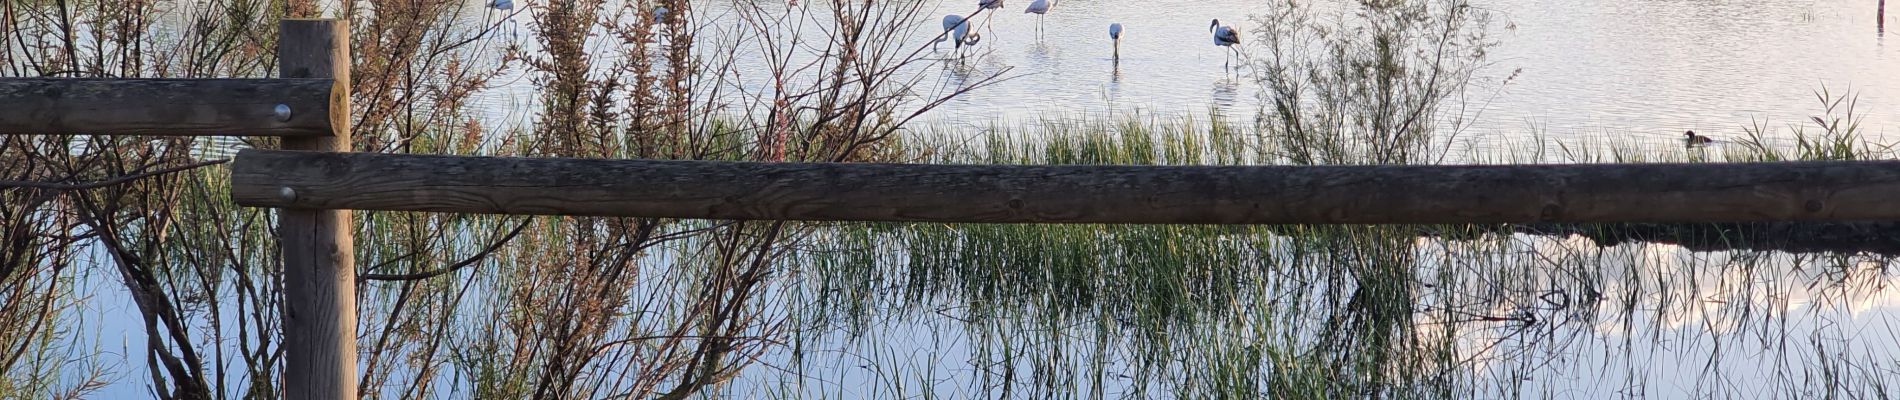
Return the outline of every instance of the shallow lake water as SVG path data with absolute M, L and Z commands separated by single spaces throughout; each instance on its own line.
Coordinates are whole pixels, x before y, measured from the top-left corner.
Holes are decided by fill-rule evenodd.
M 1419 271 L 1428 286 L 1467 285 L 1452 294 L 1421 287 L 1412 330 L 1425 343 L 1444 340 L 1452 369 L 1438 372 L 1456 398 L 1813 398 L 1827 392 L 1863 395 L 1895 384 L 1900 293 L 1890 258 L 1694 252 L 1668 244 L 1627 245 L 1599 250 L 1586 240 L 1518 235 L 1503 242 L 1512 251 L 1496 252 L 1468 244 L 1420 240 L 1417 252 L 1435 268 L 1457 270 L 1458 283 L 1429 278 L 1432 271 Z M 1014 374 L 1018 398 L 1078 398 L 1173 397 L 1166 382 L 1144 374 L 1196 376 L 1221 357 L 1215 347 L 1248 341 L 1294 348 L 1319 345 L 1312 332 L 1329 321 L 1321 312 L 1280 304 L 1285 297 L 1326 293 L 1313 282 L 1289 280 L 1279 292 L 1247 299 L 1230 318 L 1214 317 L 1192 332 L 1221 339 L 1177 338 L 1160 358 L 1174 362 L 1162 372 L 1143 370 L 1135 360 L 1148 350 L 1138 330 L 1121 331 L 1085 321 L 1056 325 L 1032 316 L 1012 315 L 972 326 L 960 322 L 969 306 L 955 301 L 928 302 L 908 311 L 885 311 L 856 334 L 829 333 L 812 348 L 833 349 L 806 353 L 807 380 L 762 373 L 727 393 L 744 397 L 770 392 L 785 381 L 796 382 L 805 398 L 911 398 L 950 393 L 957 397 L 997 397 L 1000 375 Z M 1272 268 L 1271 263 L 1242 262 L 1246 268 Z M 1473 254 L 1497 258 L 1474 262 Z M 1290 322 L 1307 327 L 1271 326 Z
M 1465 134 L 1498 139 L 1544 135 L 1554 138 L 1602 135 L 1670 143 L 1688 129 L 1720 138 L 1738 136 L 1742 128 L 1762 120 L 1775 127 L 1804 123 L 1822 111 L 1816 91 L 1856 94 L 1864 132 L 1871 137 L 1900 134 L 1900 44 L 1878 29 L 1874 2 L 1844 0 L 1687 2 L 1534 0 L 1477 2 L 1477 6 L 1491 13 L 1490 36 L 1497 44 L 1460 110 L 1473 122 Z M 964 51 L 960 61 L 937 65 L 926 73 L 925 84 L 950 85 L 973 76 L 1002 72 L 1008 80 L 958 97 L 926 116 L 928 120 L 973 126 L 1141 112 L 1153 115 L 1204 116 L 1211 112 L 1245 120 L 1258 110 L 1260 89 L 1250 68 L 1226 68 L 1226 49 L 1213 45 L 1207 26 L 1212 18 L 1240 28 L 1245 45 L 1271 2 L 1248 0 L 1062 0 L 1042 19 L 1021 12 L 1025 1 L 1010 1 L 1001 11 L 978 17 L 983 41 Z M 489 101 L 489 112 L 517 117 L 529 115 L 531 84 L 524 78 Z M 728 3 L 701 4 L 710 22 L 705 34 L 717 35 L 732 18 Z M 930 15 L 971 14 L 975 2 L 939 1 Z M 1118 64 L 1106 28 L 1113 22 L 1125 27 Z M 933 16 L 915 40 L 936 34 Z M 474 25 L 497 17 L 473 13 L 466 18 Z M 956 57 L 947 44 L 932 54 L 946 58 Z M 512 40 L 532 45 L 531 29 Z M 516 23 L 532 24 L 531 19 L 518 14 Z
M 1527 0 L 1482 2 L 1496 16 L 1490 30 L 1498 44 L 1461 112 L 1475 122 L 1463 133 L 1484 147 L 1541 136 L 1556 139 L 1609 136 L 1667 146 L 1688 129 L 1726 139 L 1759 120 L 1775 126 L 1804 123 L 1822 110 L 1814 92 L 1856 93 L 1863 132 L 1872 137 L 1900 137 L 1900 44 L 1879 30 L 1870 1 L 1589 1 Z M 1810 393 L 1779 389 L 1824 387 L 1827 382 L 1885 381 L 1900 373 L 1893 322 L 1900 311 L 1900 295 L 1886 259 L 1801 260 L 1731 261 L 1731 253 L 1698 253 L 1662 243 L 1610 251 L 1628 262 L 1594 265 L 1603 276 L 1548 276 L 1547 287 L 1523 289 L 1582 294 L 1582 286 L 1609 302 L 1587 305 L 1577 296 L 1555 303 L 1473 305 L 1497 316 L 1536 316 L 1493 323 L 1457 334 L 1462 356 L 1472 357 L 1464 374 L 1479 397 L 1802 397 Z M 1225 50 L 1210 43 L 1207 20 L 1218 18 L 1249 32 L 1263 2 L 1250 0 L 1066 0 L 1041 21 L 1045 34 L 1036 35 L 1037 18 L 1019 13 L 1025 1 L 1013 0 L 979 29 L 985 38 L 957 62 L 929 66 L 924 82 L 942 85 L 987 72 L 1002 72 L 1007 80 L 953 100 L 927 116 L 925 122 L 969 127 L 1033 122 L 1038 119 L 1131 114 L 1249 118 L 1259 106 L 1258 89 L 1247 68 L 1224 68 Z M 979 396 L 987 362 L 971 356 L 976 343 L 992 336 L 974 335 L 948 315 L 913 310 L 869 326 L 856 336 L 820 332 L 815 343 L 831 350 L 806 356 L 804 374 L 789 392 L 817 397 L 921 397 L 927 392 L 954 397 Z M 84 346 L 106 349 L 113 364 L 143 365 L 136 312 L 109 273 L 89 275 L 83 288 L 99 335 Z M 517 78 L 479 103 L 490 118 L 531 124 L 533 82 Z M 1502 263 L 1525 269 L 1546 268 L 1588 246 L 1563 239 L 1517 236 L 1524 258 Z M 1095 335 L 1093 327 L 997 327 L 1049 337 L 1044 345 L 1084 354 L 1098 342 L 1055 340 Z M 734 397 L 784 391 L 787 376 L 763 368 L 728 390 Z M 1096 384 L 1079 375 L 1070 383 L 1110 398 L 1137 392 L 1125 374 Z M 126 373 L 104 392 L 104 398 L 147 395 L 137 374 Z M 1119 61 L 1112 58 L 1107 25 L 1118 21 L 1126 28 Z M 1749 263 L 1810 268 L 1759 273 L 1726 266 Z M 894 386 L 872 366 L 880 364 L 920 383 Z M 940 2 L 934 15 L 971 12 L 974 2 Z M 1116 370 L 1127 360 L 1070 361 L 1071 366 Z M 1838 376 L 1813 375 L 1832 361 L 1854 366 Z M 531 29 L 518 28 L 522 36 L 498 39 L 532 42 Z M 494 19 L 493 13 L 471 13 L 470 24 Z M 774 354 L 765 362 L 782 363 L 789 354 Z M 1420 252 L 1446 245 L 1427 241 Z
M 1494 14 L 1491 33 L 1498 44 L 1481 74 L 1489 87 L 1473 88 L 1467 113 L 1476 116 L 1472 132 L 1481 135 L 1528 135 L 1539 129 L 1554 136 L 1600 134 L 1623 135 L 1660 140 L 1677 139 L 1685 129 L 1720 136 L 1735 135 L 1752 120 L 1801 124 L 1821 110 L 1814 91 L 1856 92 L 1871 134 L 1900 131 L 1900 44 L 1877 30 L 1873 1 L 1745 1 L 1697 2 L 1545 0 L 1477 3 Z M 993 118 L 1031 119 L 1048 114 L 1144 109 L 1159 113 L 1195 113 L 1218 107 L 1244 119 L 1257 109 L 1259 88 L 1245 72 L 1224 71 L 1222 49 L 1209 42 L 1208 19 L 1219 18 L 1248 32 L 1258 23 L 1244 16 L 1262 13 L 1264 1 L 1065 1 L 1047 17 L 1045 39 L 1033 40 L 1034 19 L 1012 13 L 997 14 L 997 33 L 987 36 L 974 63 L 981 70 L 1010 69 L 1020 77 L 958 100 L 938 116 L 966 121 Z M 1106 25 L 1119 20 L 1126 28 L 1119 75 L 1110 59 Z

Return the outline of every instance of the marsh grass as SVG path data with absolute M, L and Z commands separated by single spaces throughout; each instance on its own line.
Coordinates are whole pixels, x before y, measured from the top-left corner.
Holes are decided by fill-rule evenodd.
M 1795 398 L 1826 393 L 1881 393 L 1890 389 L 1880 333 L 1841 332 L 1818 320 L 1848 323 L 1829 306 L 1810 311 L 1789 304 L 1790 297 L 1836 304 L 1889 291 L 1889 257 L 1854 253 L 1798 255 L 1768 250 L 1693 251 L 1665 242 L 1627 241 L 1608 247 L 1578 236 L 1541 236 L 1486 229 L 1459 237 L 1425 235 L 1464 227 L 1203 226 L 842 224 L 828 229 L 802 271 L 802 347 L 823 348 L 834 341 L 949 322 L 969 347 L 964 378 L 950 380 L 958 392 L 987 397 L 1086 398 L 1123 395 L 1240 398 L 1422 397 L 1427 398 L 1571 396 L 1577 393 L 1612 394 L 1611 386 L 1627 385 L 1656 394 L 1732 396 L 1757 390 Z M 960 150 L 934 147 L 933 161 L 989 163 L 1207 163 L 1219 151 L 1203 147 L 1198 159 L 1155 143 L 1250 143 L 1213 141 L 1205 124 L 1185 120 L 1137 120 L 1059 127 L 1023 140 L 992 132 Z M 1686 159 L 1683 147 L 1645 145 L 1668 153 L 1629 154 L 1615 147 L 1583 153 L 1583 145 L 1564 145 L 1567 157 L 1657 161 Z M 879 382 L 939 374 L 944 368 L 885 364 Z M 1779 355 L 1776 362 L 1754 371 L 1744 360 L 1762 352 Z M 1678 391 L 1656 386 L 1673 378 L 1704 382 Z M 922 388 L 907 385 L 878 388 L 879 393 L 917 395 Z M 1659 355 L 1675 361 L 1655 367 L 1625 360 Z M 1769 344 L 1813 336 L 1815 349 Z M 1737 382 L 1762 373 L 1811 378 Z M 1741 149 L 1724 157 L 1751 159 Z
M 910 2 L 753 3 L 734 12 L 741 25 L 716 24 L 685 0 L 523 2 L 505 21 L 528 20 L 529 39 L 513 36 L 481 3 L 461 0 L 322 2 L 297 0 L 196 2 L 108 1 L 5 2 L 0 8 L 0 76 L 257 77 L 272 75 L 275 20 L 285 16 L 342 18 L 351 21 L 353 133 L 356 152 L 779 161 L 877 161 L 894 155 L 891 138 L 905 123 L 959 92 L 983 86 L 997 77 L 972 76 L 944 96 L 918 96 L 916 65 L 930 61 L 916 44 L 902 42 L 924 21 L 922 5 Z M 757 363 L 766 348 L 782 347 L 784 309 L 763 299 L 779 296 L 779 269 L 812 234 L 809 225 L 793 223 L 594 218 L 529 218 L 393 212 L 357 213 L 360 396 L 367 398 L 468 397 L 488 398 L 693 397 L 720 386 Z M 214 168 L 91 190 L 42 190 L 30 187 L 102 180 L 219 155 L 190 140 L 81 136 L 5 136 L 0 165 L 7 181 L 0 252 L 1 345 L 7 347 L 0 398 L 80 396 L 113 384 L 106 394 L 149 393 L 162 398 L 256 398 L 282 395 L 278 266 L 269 210 L 239 208 L 226 201 L 227 173 Z M 106 383 L 82 369 L 97 357 L 53 351 L 89 349 L 93 336 L 68 329 L 77 299 L 68 288 L 77 276 L 119 284 L 144 323 L 143 337 L 118 356 L 129 371 Z M 487 120 L 473 104 L 508 78 L 531 82 L 534 110 L 530 125 L 512 129 Z M 773 53 L 763 72 L 733 62 L 741 47 L 759 44 Z M 756 74 L 775 77 L 766 90 L 733 83 Z M 70 255 L 81 248 L 103 248 L 103 257 L 82 261 Z M 653 23 L 658 6 L 671 10 L 663 23 Z
M 1201 226 L 830 224 L 594 218 L 536 218 L 364 211 L 357 216 L 362 394 L 366 398 L 974 397 L 1399 398 L 1528 397 L 1619 394 L 1596 379 L 1647 390 L 1683 378 L 1690 398 L 1771 393 L 1792 398 L 1891 394 L 1892 354 L 1864 340 L 1881 330 L 1831 313 L 1886 293 L 1890 258 L 1865 254 L 1797 255 L 1763 251 L 1692 252 L 1671 244 L 1636 242 L 1608 248 L 1578 237 L 1529 235 L 1491 226 Z M 1626 162 L 1892 158 L 1891 152 L 1862 138 L 1851 98 L 1822 90 L 1823 113 L 1784 134 L 1763 122 L 1735 144 L 1691 149 L 1614 135 L 1580 140 L 1537 136 L 1526 147 L 1452 157 L 1458 129 L 1430 123 L 1482 62 L 1484 15 L 1457 1 L 1366 2 L 1342 24 L 1288 1 L 1263 23 L 1256 80 L 1274 105 L 1253 119 L 1088 116 L 992 126 L 979 132 L 904 123 L 945 98 L 913 98 L 915 45 L 875 40 L 933 24 L 908 2 L 837 2 L 799 9 L 766 2 L 737 10 L 739 32 L 713 32 L 684 0 L 570 1 L 523 6 L 538 47 L 497 40 L 497 26 L 455 27 L 468 1 L 371 1 L 326 11 L 313 2 L 223 2 L 168 14 L 148 2 L 8 2 L 0 76 L 268 76 L 271 23 L 278 16 L 340 15 L 354 22 L 358 151 L 411 153 L 788 161 L 905 161 L 940 163 L 1217 165 L 1475 162 Z M 281 395 L 277 261 L 268 212 L 225 202 L 228 172 L 207 168 L 127 186 L 85 191 L 0 189 L 0 398 L 82 398 L 113 382 L 167 398 L 255 398 Z M 84 182 L 203 158 L 202 146 L 185 141 L 71 136 L 1 137 L 0 171 L 8 181 Z M 115 366 L 101 359 L 113 351 L 87 339 L 73 284 L 86 275 L 137 296 L 143 331 Z M 534 81 L 535 124 L 512 130 L 483 122 L 469 104 L 502 76 Z M 737 71 L 731 61 L 741 43 L 777 49 L 765 71 Z M 722 82 L 759 73 L 780 78 L 725 104 Z M 1641 361 L 1661 355 L 1706 367 L 1653 372 Z M 646 24 L 661 5 L 681 24 Z M 1773 354 L 1760 370 L 1737 367 L 1755 354 Z M 161 16 L 182 18 L 184 30 L 155 26 Z M 1760 391 L 1736 383 L 1765 376 Z M 980 88 L 980 76 L 952 91 Z
M 969 349 L 955 390 L 983 397 L 1090 398 L 1104 396 L 1228 398 L 1316 398 L 1361 397 L 1435 398 L 1612 395 L 1617 385 L 1659 395 L 1722 396 L 1769 393 L 1785 397 L 1888 393 L 1887 343 L 1837 306 L 1891 291 L 1890 257 L 1850 251 L 1791 254 L 1754 242 L 1784 240 L 1790 231 L 1749 224 L 1591 225 L 1539 235 L 1505 227 L 1439 226 L 1219 226 L 840 224 L 828 228 L 801 271 L 801 340 L 807 348 L 945 323 L 958 326 Z M 969 134 L 955 128 L 923 131 L 905 143 L 920 149 L 919 160 L 932 163 L 1225 165 L 1292 161 L 1274 154 L 1270 130 L 1188 118 L 1063 118 Z M 1862 142 L 1851 123 L 1827 124 L 1837 129 L 1757 130 L 1754 137 L 1703 147 L 1617 135 L 1558 139 L 1538 134 L 1503 153 L 1476 153 L 1469 159 L 1521 163 L 1704 162 L 1786 160 L 1770 151 L 1816 159 L 1888 159 L 1887 147 Z M 1851 95 L 1817 91 L 1822 102 L 1813 121 L 1852 121 Z M 928 366 L 877 372 L 899 380 L 943 371 Z M 1766 352 L 1776 360 L 1757 369 L 1744 360 Z M 892 386 L 878 393 L 917 395 L 915 386 Z M 1633 361 L 1645 356 L 1676 360 L 1658 367 Z M 1658 386 L 1676 378 L 1699 383 L 1674 389 Z M 1695 242 L 1715 250 L 1689 250 L 1678 243 Z M 1762 374 L 1788 378 L 1755 381 Z
M 1377 357 L 1331 359 L 1291 358 L 1254 319 L 1237 311 L 1278 306 L 1267 302 L 1273 272 L 1304 263 L 1331 263 L 1352 272 L 1311 277 L 1332 290 L 1346 290 L 1355 277 L 1402 284 L 1353 291 L 1352 312 L 1324 318 L 1326 340 L 1339 345 L 1383 348 L 1406 340 L 1405 325 L 1394 323 L 1409 311 L 1384 297 L 1404 297 L 1404 279 L 1390 279 L 1407 255 L 1386 250 L 1413 239 L 1390 228 L 1063 225 L 876 224 L 838 227 L 806 276 L 864 278 L 814 282 L 811 322 L 843 321 L 847 332 L 862 332 L 880 310 L 949 307 L 947 316 L 971 325 L 973 364 L 984 371 L 982 383 L 968 389 L 987 395 L 1078 398 L 1124 390 L 1134 394 L 1229 397 L 1310 389 L 1295 381 L 1260 382 L 1261 371 L 1275 368 L 1302 371 L 1315 365 L 1383 361 Z M 1044 122 L 1033 137 L 1009 135 L 1020 130 L 993 130 L 980 140 L 957 139 L 966 146 L 931 146 L 930 162 L 1028 164 L 1144 164 L 1187 165 L 1247 163 L 1260 158 L 1259 139 L 1232 125 L 1186 118 L 1162 121 L 1134 119 L 1073 125 Z M 1083 349 L 1072 367 L 1055 368 L 1043 349 Z M 1321 381 L 1336 382 L 1349 375 L 1377 384 L 1390 376 L 1383 368 L 1362 376 L 1329 368 Z M 1117 377 L 1134 379 L 1131 387 L 1110 387 L 1105 382 Z M 1124 360 L 1126 371 L 1109 371 L 1106 360 Z M 1370 249 L 1351 244 L 1387 243 Z M 1360 331 L 1376 334 L 1347 338 Z

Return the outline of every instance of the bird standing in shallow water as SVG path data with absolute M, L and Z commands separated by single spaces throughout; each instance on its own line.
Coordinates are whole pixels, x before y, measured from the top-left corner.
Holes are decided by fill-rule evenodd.
M 1232 47 L 1233 45 L 1240 44 L 1240 40 L 1237 31 L 1233 27 L 1222 25 L 1218 19 L 1213 19 L 1210 25 L 1210 30 L 1213 34 L 1213 42 L 1218 46 L 1226 47 L 1233 52 L 1234 57 L 1238 58 L 1238 50 Z M 1224 66 L 1231 64 L 1231 61 L 1225 61 Z
M 979 39 L 973 35 L 969 35 L 968 30 L 969 25 L 965 19 L 959 15 L 951 14 L 945 16 L 941 22 L 946 33 L 940 36 L 932 42 L 933 46 L 948 39 L 953 41 L 959 56 L 961 56 L 961 48 L 967 44 L 975 44 Z
M 504 12 L 503 19 L 510 23 L 510 28 L 509 32 L 510 36 L 518 36 L 518 25 L 514 25 L 512 18 L 508 18 L 508 12 L 512 11 L 513 7 L 512 0 L 491 0 L 486 6 Z M 497 28 L 500 28 L 498 23 Z
M 1043 31 L 1043 18 L 1052 6 L 1054 5 L 1052 0 L 1033 0 L 1026 9 L 1024 13 L 1033 13 L 1038 15 L 1038 24 L 1037 29 L 1039 33 Z
M 984 25 L 986 30 L 993 34 L 993 28 L 992 21 L 996 11 L 1004 6 L 1003 0 L 978 0 L 980 9 L 985 10 L 992 10 L 985 17 Z
M 1119 41 L 1122 31 L 1122 25 L 1119 23 L 1111 23 L 1109 27 L 1109 35 L 1113 41 L 1114 50 L 1113 57 L 1118 63 L 1119 57 Z
M 1685 142 L 1686 146 L 1698 146 L 1711 144 L 1714 140 L 1707 136 L 1697 135 L 1694 131 L 1690 130 L 1685 132 Z

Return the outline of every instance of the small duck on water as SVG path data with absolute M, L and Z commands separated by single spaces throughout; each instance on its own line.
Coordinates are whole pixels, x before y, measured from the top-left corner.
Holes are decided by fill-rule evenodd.
M 1715 140 L 1707 136 L 1698 135 L 1692 130 L 1690 130 L 1685 132 L 1685 144 L 1688 146 L 1698 146 L 1711 144 Z

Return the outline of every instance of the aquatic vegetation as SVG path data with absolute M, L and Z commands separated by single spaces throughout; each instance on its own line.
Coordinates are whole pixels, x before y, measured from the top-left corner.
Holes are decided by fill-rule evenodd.
M 602 218 L 552 218 L 365 212 L 357 214 L 362 394 L 366 398 L 1027 397 L 1347 398 L 1594 397 L 1625 395 L 1848 397 L 1889 393 L 1894 354 L 1878 340 L 1895 332 L 1856 317 L 1888 304 L 1891 257 L 1867 252 L 1786 253 L 1759 242 L 1798 231 L 1732 225 L 1450 226 L 1180 226 L 813 223 Z M 352 18 L 358 45 L 354 97 L 358 151 L 490 155 L 785 161 L 1171 165 L 1615 162 L 1892 159 L 1892 151 L 1863 136 L 1852 95 L 1820 90 L 1821 112 L 1780 132 L 1764 121 L 1728 143 L 1696 148 L 1613 134 L 1459 148 L 1463 123 L 1441 119 L 1485 63 L 1487 14 L 1460 1 L 1341 2 L 1351 13 L 1277 1 L 1248 34 L 1249 76 L 1270 105 L 1247 120 L 1211 115 L 1051 115 L 1039 121 L 990 121 L 987 128 L 915 122 L 935 105 L 1000 77 L 968 76 L 934 95 L 918 86 L 919 44 L 901 40 L 932 33 L 934 16 L 916 2 L 833 2 L 819 8 L 748 2 L 731 11 L 742 30 L 714 35 L 688 0 L 523 2 L 533 42 L 506 41 L 479 2 L 372 2 L 328 13 Z M 279 269 L 269 210 L 239 208 L 226 201 L 226 170 L 214 167 L 98 190 L 0 188 L 0 399 L 134 393 L 183 398 L 271 397 L 280 391 Z M 326 13 L 315 1 L 225 3 L 182 11 L 100 2 L 7 3 L 2 23 L 22 34 L 0 37 L 0 75 L 269 76 L 270 19 Z M 213 156 L 202 143 L 176 139 L 0 136 L 0 180 L 87 182 Z M 485 120 L 478 104 L 505 79 L 530 80 L 533 116 L 521 127 Z M 123 350 L 95 335 L 92 302 L 128 303 L 133 336 Z M 764 70 L 741 70 L 734 58 L 759 47 Z M 180 29 L 154 23 L 161 16 L 185 17 Z M 759 85 L 734 84 L 757 75 L 776 77 Z
M 1544 231 L 1553 227 L 1401 226 L 1198 226 L 843 224 L 829 228 L 802 269 L 806 348 L 889 339 L 892 330 L 931 329 L 963 332 L 954 341 L 970 348 L 963 365 L 979 377 L 951 380 L 954 389 L 991 397 L 1091 398 L 1096 396 L 1279 397 L 1539 397 L 1561 393 L 1613 393 L 1594 383 L 1605 378 L 1664 395 L 1705 396 L 1759 390 L 1799 397 L 1822 389 L 1864 394 L 1884 390 L 1878 334 L 1846 335 L 1825 343 L 1868 354 L 1845 359 L 1795 352 L 1771 368 L 1777 375 L 1806 376 L 1849 365 L 1867 381 L 1808 381 L 1666 389 L 1649 379 L 1718 379 L 1747 369 L 1724 351 L 1698 355 L 1661 347 L 1660 342 L 1756 349 L 1735 341 L 1806 335 L 1806 320 L 1839 318 L 1838 309 L 1789 307 L 1786 298 L 1860 298 L 1887 290 L 1889 256 L 1851 251 L 1794 256 L 1766 243 L 1791 238 L 1786 229 L 1744 225 L 1591 225 Z M 992 127 L 980 142 L 958 136 L 956 129 L 925 133 L 910 143 L 927 149 L 929 162 L 1052 164 L 1229 164 L 1254 162 L 1250 158 L 1217 156 L 1253 147 L 1260 133 L 1182 118 L 1099 120 L 1063 117 L 1012 129 Z M 1536 162 L 1684 161 L 1696 149 L 1543 143 L 1562 150 Z M 1699 373 L 1690 360 L 1655 368 L 1620 362 L 1607 372 L 1588 363 L 1649 353 L 1716 364 Z M 911 371 L 883 371 L 898 378 L 944 371 L 915 365 Z M 1746 147 L 1709 153 L 1747 161 Z M 892 387 L 887 394 L 918 394 L 910 389 Z

